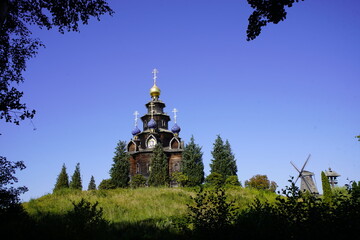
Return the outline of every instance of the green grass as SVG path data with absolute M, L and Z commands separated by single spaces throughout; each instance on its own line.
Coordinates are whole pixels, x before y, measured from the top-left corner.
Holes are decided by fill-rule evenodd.
M 84 191 L 65 190 L 56 193 L 43 196 L 37 199 L 33 199 L 28 202 L 23 203 L 25 210 L 33 217 L 39 217 L 45 214 L 51 214 L 62 215 L 73 208 L 72 202 L 79 202 L 82 198 L 93 203 L 98 202 L 100 207 L 103 208 L 104 218 L 114 223 L 132 223 L 155 220 L 160 221 L 187 215 L 187 204 L 193 203 L 190 196 L 195 196 L 198 190 L 195 188 L 162 188 L 146 187 L 148 188 L 106 190 Z M 272 202 L 275 200 L 276 194 L 264 191 L 259 191 L 255 189 L 251 189 L 238 187 L 231 187 L 226 189 L 229 199 L 234 201 L 234 203 L 239 209 L 243 209 L 253 202 L 255 198 Z

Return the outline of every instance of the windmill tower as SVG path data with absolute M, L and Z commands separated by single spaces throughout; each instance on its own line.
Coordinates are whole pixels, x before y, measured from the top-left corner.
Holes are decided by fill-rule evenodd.
M 301 179 L 300 191 L 309 191 L 310 193 L 317 194 L 319 193 L 315 184 L 313 176 L 314 176 L 314 173 L 304 170 L 305 167 L 308 162 L 311 155 L 310 153 L 304 164 L 300 171 L 293 162 L 290 162 L 297 171 L 299 174 L 296 180 L 295 179 L 295 183 L 297 182 L 300 177 Z

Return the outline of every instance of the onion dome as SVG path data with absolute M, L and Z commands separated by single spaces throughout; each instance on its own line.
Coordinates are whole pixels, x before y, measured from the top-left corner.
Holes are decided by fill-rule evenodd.
M 149 124 L 147 124 L 150 129 L 155 129 L 157 125 L 155 120 L 153 118 L 147 123 Z
M 132 131 L 132 135 L 134 136 L 140 133 L 141 132 L 139 128 L 136 126 L 135 127 Z
M 181 128 L 175 123 L 173 127 L 171 129 L 172 132 L 178 134 L 181 130 Z
M 155 97 L 157 98 L 159 97 L 161 92 L 159 88 L 157 87 L 155 83 L 154 83 L 153 87 L 150 89 L 150 93 L 151 97 Z

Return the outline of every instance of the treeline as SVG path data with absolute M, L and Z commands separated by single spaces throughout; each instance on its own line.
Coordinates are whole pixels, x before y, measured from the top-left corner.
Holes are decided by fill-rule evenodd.
M 213 143 L 212 157 L 210 167 L 210 174 L 205 178 L 202 147 L 195 143 L 194 137 L 192 136 L 189 143 L 186 145 L 182 154 L 182 159 L 179 171 L 174 172 L 169 176 L 169 171 L 168 160 L 164 152 L 161 144 L 157 144 L 154 149 L 150 163 L 150 176 L 147 178 L 140 174 L 133 176 L 130 180 L 130 168 L 129 161 L 130 157 L 127 151 L 125 141 L 119 141 L 116 146 L 113 159 L 113 163 L 109 172 L 111 178 L 102 180 L 98 187 L 100 189 L 110 189 L 131 187 L 133 188 L 149 186 L 165 186 L 176 185 L 186 187 L 190 187 L 199 186 L 203 184 L 216 186 L 231 185 L 241 186 L 241 182 L 238 180 L 236 158 L 232 151 L 231 146 L 228 140 L 224 142 L 219 134 Z M 82 189 L 79 162 L 69 184 L 65 163 L 63 166 L 55 185 L 54 191 L 64 188 Z M 265 190 L 269 190 L 275 192 L 277 184 L 268 180 L 267 176 L 258 174 L 245 182 L 245 186 Z M 92 190 L 96 189 L 95 179 L 92 175 L 88 186 L 88 190 Z

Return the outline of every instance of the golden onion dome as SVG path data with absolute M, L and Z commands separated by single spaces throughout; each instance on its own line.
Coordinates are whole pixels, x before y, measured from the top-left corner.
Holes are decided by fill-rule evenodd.
M 160 90 L 156 85 L 155 83 L 151 89 L 150 88 L 150 93 L 151 97 L 159 97 L 161 92 Z

